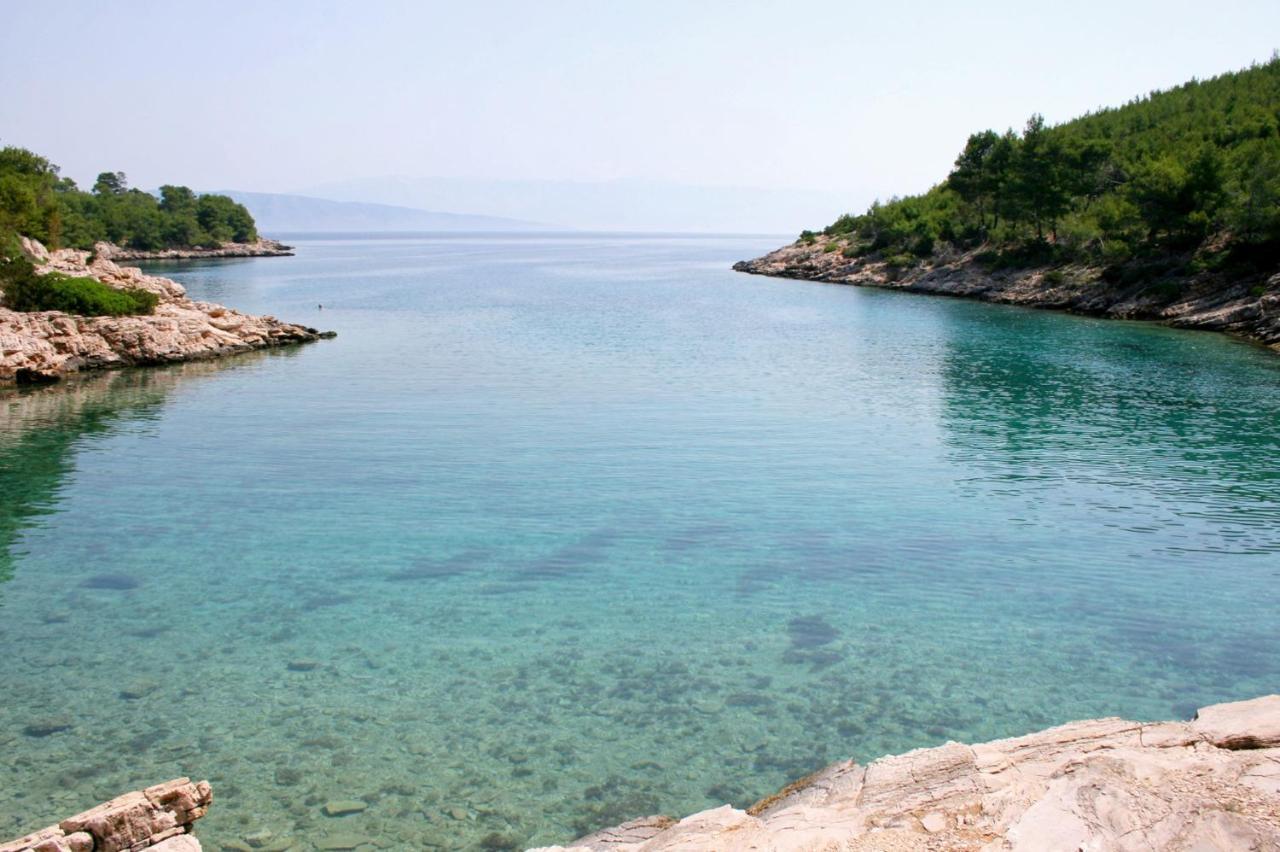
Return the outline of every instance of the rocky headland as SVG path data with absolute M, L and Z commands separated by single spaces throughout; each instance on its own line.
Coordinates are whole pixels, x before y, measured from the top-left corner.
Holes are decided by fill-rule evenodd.
M 846 258 L 838 238 L 820 235 L 811 241 L 800 240 L 757 259 L 739 262 L 732 268 L 742 272 L 780 277 L 903 290 L 1122 319 L 1159 321 L 1177 327 L 1219 331 L 1255 340 L 1280 350 L 1280 273 L 1230 282 L 1211 272 L 1170 278 L 1140 277 L 1129 283 L 1107 281 L 1102 268 L 1085 265 L 1069 265 L 1051 268 L 992 269 L 984 265 L 981 251 L 937 255 L 911 266 L 899 267 L 877 256 Z
M 56 272 L 75 277 L 88 277 L 119 289 L 139 288 L 156 294 L 160 301 L 152 315 L 84 317 L 54 311 L 18 312 L 0 306 L 0 384 L 54 381 L 79 371 L 160 364 L 205 359 L 260 349 L 312 341 L 333 335 L 310 327 L 280 321 L 274 317 L 250 315 L 213 303 L 190 300 L 179 283 L 116 264 L 110 244 L 99 243 L 94 252 L 65 249 L 50 252 L 37 241 L 23 238 L 22 251 L 41 273 Z
M 1114 718 L 1076 722 L 1030 735 L 971 746 L 954 743 L 879 759 L 864 767 L 849 761 L 833 764 L 742 811 L 727 805 L 677 820 L 666 816 L 644 817 L 585 837 L 566 847 L 548 847 L 541 852 L 626 852 L 768 850 L 859 850 L 863 852 L 905 852 L 909 850 L 1024 850 L 1028 852 L 1119 852 L 1241 850 L 1280 850 L 1280 694 L 1203 708 L 1191 722 L 1140 723 Z
M 184 852 L 201 852 L 201 844 L 191 833 L 194 821 L 203 816 L 212 802 L 212 792 L 208 781 L 194 782 L 184 777 L 123 795 L 46 828 L 9 842 L 0 842 L 0 852 Z
M 226 242 L 215 248 L 175 248 L 149 251 L 119 247 L 110 243 L 98 243 L 95 247 L 95 251 L 98 255 L 114 261 L 163 260 L 291 256 L 295 253 L 293 247 L 272 239 L 261 238 L 251 243 Z

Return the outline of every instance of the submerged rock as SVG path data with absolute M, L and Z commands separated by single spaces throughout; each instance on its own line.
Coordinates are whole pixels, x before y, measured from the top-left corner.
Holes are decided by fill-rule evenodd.
M 118 591 L 131 591 L 141 586 L 141 581 L 135 577 L 123 574 L 99 574 L 88 578 L 82 582 L 81 586 L 88 589 Z
M 144 679 L 127 684 L 121 688 L 119 694 L 121 698 L 128 700 L 136 700 L 144 698 L 154 692 L 159 688 L 159 684 L 154 681 Z
M 62 716 L 53 716 L 34 719 L 24 726 L 23 733 L 29 737 L 40 738 L 70 729 L 74 725 L 70 717 Z
M 322 808 L 323 813 L 327 816 L 332 817 L 338 817 L 361 813 L 366 810 L 368 806 L 365 802 L 358 800 L 334 800 L 325 803 Z
M 839 631 L 819 615 L 803 617 L 794 617 L 788 623 L 788 631 L 792 649 L 805 650 L 821 647 L 835 641 L 840 635 Z
M 325 852 L 345 852 L 345 850 L 355 850 L 372 843 L 371 838 L 366 835 L 357 833 L 336 833 L 319 838 L 316 842 L 316 848 Z

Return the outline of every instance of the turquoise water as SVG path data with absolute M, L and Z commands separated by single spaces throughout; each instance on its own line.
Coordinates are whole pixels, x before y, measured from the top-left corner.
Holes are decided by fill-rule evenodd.
M 322 838 L 357 834 L 392 848 L 506 848 L 554 842 L 633 816 L 748 802 L 829 761 L 1016 734 L 1083 716 L 1186 717 L 1196 706 L 1278 690 L 1280 676 L 1280 357 L 1224 337 L 913 295 L 736 275 L 729 263 L 773 248 L 777 238 L 485 237 L 300 241 L 298 257 L 159 267 L 200 297 L 337 330 L 337 339 L 298 349 L 167 369 L 123 372 L 0 399 L 0 835 L 16 835 L 125 790 L 181 774 L 210 778 L 218 801 L 200 829 L 213 851 L 265 830 L 306 850 Z M 325 801 L 356 798 L 368 804 L 361 814 L 325 817 Z

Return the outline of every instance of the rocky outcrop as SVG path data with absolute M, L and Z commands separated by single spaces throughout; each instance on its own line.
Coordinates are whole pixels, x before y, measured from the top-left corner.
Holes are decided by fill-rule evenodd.
M 126 794 L 44 829 L 0 845 L 0 852 L 167 852 L 201 852 L 201 845 L 191 833 L 194 821 L 205 815 L 212 801 L 212 792 L 207 780 L 194 783 L 184 777 Z
M 99 243 L 94 247 L 98 255 L 114 261 L 161 260 L 252 257 L 292 256 L 294 252 L 293 247 L 272 239 L 261 238 L 251 243 L 226 242 L 217 248 L 179 248 L 150 251 L 118 247 L 110 243 Z
M 1142 280 L 1124 286 L 1104 281 L 1102 269 L 1078 265 L 1049 269 L 993 270 L 985 268 L 975 252 L 938 256 L 912 267 L 896 268 L 876 257 L 847 259 L 829 237 L 819 236 L 811 243 L 797 242 L 756 259 L 737 263 L 734 270 L 763 275 L 895 289 L 1116 318 L 1160 321 L 1178 327 L 1220 331 L 1256 340 L 1280 349 L 1280 274 L 1228 282 L 1209 273 L 1162 280 Z
M 1139 723 L 1113 718 L 1073 723 L 1031 735 L 971 746 L 955 743 L 877 760 L 864 767 L 849 761 L 832 765 L 743 811 L 726 805 L 675 821 L 653 816 L 594 834 L 568 847 L 571 852 L 786 850 L 963 850 L 1044 852 L 1182 850 L 1280 850 L 1280 694 L 1205 708 L 1190 722 Z
M 144 289 L 159 295 L 160 301 L 153 315 L 117 317 L 85 317 L 56 312 L 19 312 L 0 307 L 0 383 L 53 381 L 77 371 L 189 361 L 314 340 L 333 334 L 267 317 L 248 315 L 217 304 L 189 300 L 182 285 L 163 277 L 147 275 L 135 267 L 120 267 L 103 252 L 103 243 L 95 253 L 66 249 L 50 252 L 35 240 L 23 239 L 23 253 L 43 272 L 60 272 L 71 276 L 92 277 L 112 287 Z

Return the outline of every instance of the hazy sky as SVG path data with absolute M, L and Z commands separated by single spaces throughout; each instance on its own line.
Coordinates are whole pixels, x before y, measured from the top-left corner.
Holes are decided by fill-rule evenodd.
M 1157 88 L 1266 60 L 1280 44 L 1280 2 L 1194 2 L 824 2 L 403 2 L 70 2 L 0 0 L 4 23 L 0 36 L 0 142 L 34 148 L 85 185 L 99 170 L 121 169 L 140 187 L 176 182 L 204 188 L 292 191 L 336 180 L 391 174 L 572 180 L 634 179 L 699 184 L 839 190 L 858 209 L 877 196 L 922 190 L 943 176 L 969 131 L 1020 124 L 1035 110 L 1053 122 Z

